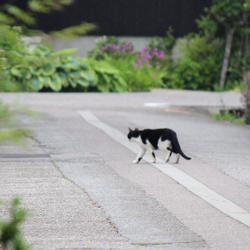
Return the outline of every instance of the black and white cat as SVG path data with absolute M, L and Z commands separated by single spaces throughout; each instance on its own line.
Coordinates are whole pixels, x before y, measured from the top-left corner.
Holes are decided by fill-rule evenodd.
M 135 142 L 139 144 L 141 149 L 133 163 L 139 163 L 148 149 L 151 153 L 154 159 L 154 164 L 156 161 L 156 159 L 154 151 L 157 150 L 168 152 L 165 162 L 168 162 L 172 154 L 173 153 L 177 154 L 176 163 L 175 161 L 176 165 L 179 161 L 180 157 L 180 155 L 184 158 L 188 160 L 192 159 L 191 158 L 185 155 L 181 149 L 181 148 L 178 141 L 176 132 L 170 129 L 165 128 L 163 129 L 147 129 L 141 130 L 137 129 L 137 128 L 133 130 L 129 128 L 129 132 L 127 136 L 130 141 Z

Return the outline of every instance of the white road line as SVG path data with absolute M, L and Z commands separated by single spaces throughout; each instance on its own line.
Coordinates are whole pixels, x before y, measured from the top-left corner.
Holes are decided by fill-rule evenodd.
M 170 106 L 169 103 L 165 103 L 153 102 L 146 102 L 148 103 L 144 103 L 144 107 L 159 108 L 165 108 Z
M 224 197 L 210 189 L 206 186 L 177 168 L 171 165 L 167 164 L 162 164 L 152 163 L 152 158 L 146 155 L 143 159 L 162 172 L 173 179 L 180 184 L 199 197 L 207 202 L 212 206 L 216 208 L 225 214 L 242 223 L 250 227 L 250 213 Z M 138 147 L 132 143 L 129 142 L 126 136 L 116 129 L 106 124 L 98 119 L 94 114 L 89 111 L 79 111 L 78 113 L 90 124 L 98 128 L 103 131 L 113 139 L 119 143 L 126 147 L 133 152 L 136 153 L 138 152 Z

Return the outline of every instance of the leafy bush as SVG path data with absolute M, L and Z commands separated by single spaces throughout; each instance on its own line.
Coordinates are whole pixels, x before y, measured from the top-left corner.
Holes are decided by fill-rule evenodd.
M 149 90 L 154 87 L 160 87 L 164 85 L 162 81 L 165 71 L 162 67 L 162 64 L 166 57 L 165 53 L 155 48 L 144 48 L 139 52 L 135 52 L 133 46 L 130 42 L 122 41 L 114 37 L 105 37 L 98 40 L 95 48 L 90 52 L 89 57 L 90 67 L 94 70 L 97 75 L 97 89 L 101 91 L 142 91 Z
M 22 65 L 18 64 L 10 68 L 10 74 L 14 80 L 26 85 L 29 90 L 36 91 L 46 88 L 50 89 L 54 91 L 59 91 L 64 88 L 81 86 L 84 91 L 90 86 L 88 85 L 94 84 L 94 76 L 89 69 L 82 59 L 71 56 L 73 52 L 72 50 L 53 51 L 47 47 L 40 45 L 27 55 L 26 60 Z
M 106 62 L 107 61 L 117 69 L 126 83 L 127 88 L 123 91 L 146 91 L 152 89 L 150 88 L 158 87 L 162 87 L 163 85 L 162 79 L 165 74 L 165 70 L 164 70 L 159 67 L 153 67 L 148 64 L 143 64 L 137 65 L 136 63 L 138 59 L 137 55 L 132 55 L 121 58 L 112 58 L 110 57 L 106 58 Z
M 12 200 L 10 210 L 10 217 L 9 221 L 4 221 L 0 220 L 0 246 L 7 250 L 29 250 L 30 248 L 23 236 L 21 231 L 20 226 L 25 220 L 27 213 L 25 209 L 21 208 L 21 204 L 19 198 L 18 200 L 17 198 Z
M 239 125 L 244 125 L 244 120 L 242 118 L 238 117 L 237 117 L 234 115 L 228 112 L 222 112 L 224 113 L 219 113 L 215 114 L 212 116 L 214 120 L 221 121 L 223 121 L 233 123 Z
M 86 90 L 91 86 L 95 84 L 95 75 L 88 67 L 84 60 L 80 58 L 73 57 L 74 50 L 67 50 L 55 51 L 43 45 L 37 47 L 31 51 L 28 50 L 21 38 L 21 33 L 20 29 L 7 26 L 0 26 L 0 91 L 37 91 L 47 89 L 54 91 L 59 91 L 63 89 L 69 88 L 73 89 L 77 87 L 82 91 Z
M 154 49 L 156 48 L 157 49 L 161 51 L 165 52 L 165 54 L 171 54 L 173 48 L 176 42 L 176 39 L 173 34 L 173 30 L 171 27 L 166 33 L 166 35 L 162 37 L 156 37 L 152 39 L 151 40 L 149 43 L 149 48 Z
M 25 55 L 27 54 L 27 50 L 24 44 L 21 39 L 20 34 L 20 29 L 16 27 L 12 28 L 8 26 L 0 26 L 0 34 L 1 32 L 0 41 L 0 91 L 18 91 L 25 90 L 26 87 L 12 79 L 9 73 L 9 68 L 13 66 L 18 64 L 22 65 L 25 59 Z
M 165 75 L 165 70 L 160 68 L 156 68 L 147 66 L 148 65 L 144 65 L 137 68 L 134 67 L 124 73 L 126 77 L 129 88 L 128 90 L 131 91 L 147 91 L 153 88 L 165 87 L 164 86 L 163 82 L 163 78 Z
M 114 58 L 107 56 L 102 60 L 88 59 L 89 65 L 94 71 L 96 73 L 97 79 L 96 89 L 99 91 L 121 92 L 126 91 L 142 91 L 149 90 L 154 87 L 162 87 L 163 85 L 162 79 L 165 74 L 165 70 L 164 70 L 159 67 L 153 67 L 146 64 L 136 65 L 136 61 L 137 57 L 135 55 L 131 55 L 120 58 Z
M 108 61 L 106 60 L 97 60 L 93 59 L 89 58 L 91 59 L 86 59 L 85 62 L 91 70 L 92 74 L 94 74 L 95 84 L 96 82 L 95 89 L 95 90 L 103 92 L 122 92 L 127 90 L 127 85 L 121 74 L 121 72 Z
M 241 83 L 243 79 L 243 69 L 247 64 L 243 63 L 248 60 L 249 54 L 248 48 L 249 24 L 248 20 L 250 12 L 249 4 L 249 0 L 214 0 L 212 4 L 204 10 L 204 14 L 197 22 L 202 34 L 211 41 L 219 38 L 223 41 L 223 46 L 217 53 L 225 53 L 220 63 L 221 67 L 221 72 L 219 80 L 218 78 L 219 85 L 221 89 L 228 88 L 233 88 Z
M 176 44 L 174 49 L 173 56 L 173 61 L 167 70 L 166 76 L 164 80 L 167 87 L 174 88 L 195 89 L 210 90 L 214 90 L 216 83 L 218 82 L 220 70 L 220 62 L 222 54 L 217 52 L 220 51 L 220 40 L 215 40 L 209 43 L 205 38 L 198 35 L 193 35 L 183 39 L 179 39 Z

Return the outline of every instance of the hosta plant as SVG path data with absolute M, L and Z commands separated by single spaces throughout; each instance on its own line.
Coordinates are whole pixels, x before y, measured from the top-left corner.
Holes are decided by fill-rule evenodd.
M 85 61 L 89 68 L 94 73 L 96 85 L 96 89 L 97 91 L 106 92 L 120 92 L 127 91 L 128 89 L 127 84 L 125 80 L 122 75 L 122 72 L 118 69 L 110 62 L 106 60 L 101 60 L 101 61 L 89 58 L 85 60 Z
M 18 81 L 27 85 L 29 90 L 38 91 L 45 88 L 50 89 L 54 91 L 59 91 L 65 88 L 70 87 L 74 88 L 78 86 L 81 86 L 83 90 L 87 89 L 91 84 L 95 84 L 95 78 L 94 74 L 87 65 L 82 59 L 73 57 L 72 55 L 75 51 L 71 50 L 54 51 L 44 46 L 39 46 L 27 55 L 27 59 L 25 63 L 21 65 L 17 64 L 10 69 L 10 73 L 14 80 Z

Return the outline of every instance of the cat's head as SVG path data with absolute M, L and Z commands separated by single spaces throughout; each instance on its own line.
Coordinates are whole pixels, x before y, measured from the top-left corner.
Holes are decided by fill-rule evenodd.
M 135 138 L 139 137 L 140 133 L 140 132 L 141 131 L 136 128 L 133 130 L 129 128 L 129 131 L 127 136 L 130 141 L 132 138 Z

